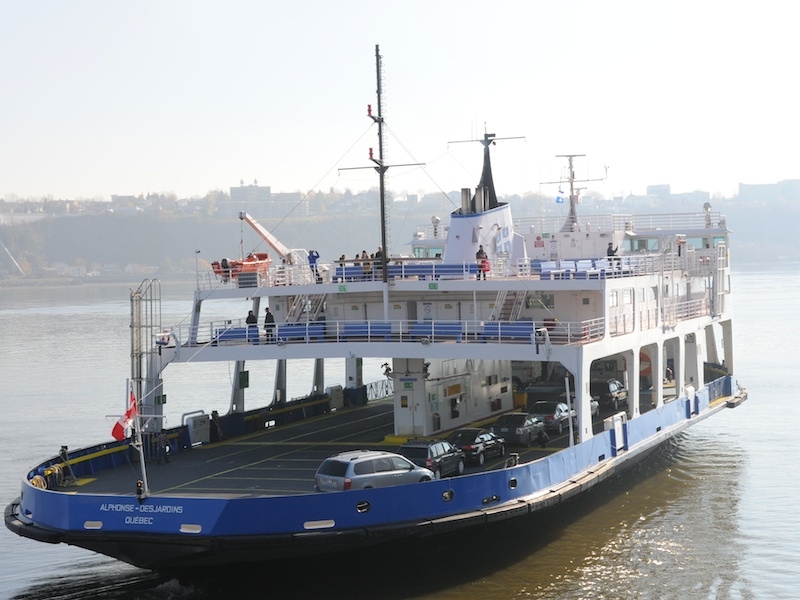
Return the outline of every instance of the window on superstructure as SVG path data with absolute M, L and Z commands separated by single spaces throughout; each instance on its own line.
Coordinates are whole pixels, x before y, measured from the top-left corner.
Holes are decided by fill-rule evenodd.
M 545 293 L 536 291 L 532 295 L 532 307 L 546 308 L 550 309 L 554 308 L 554 294 Z
M 617 291 L 612 291 L 609 295 L 609 306 L 611 307 L 615 307 L 619 306 L 619 302 L 618 293 Z

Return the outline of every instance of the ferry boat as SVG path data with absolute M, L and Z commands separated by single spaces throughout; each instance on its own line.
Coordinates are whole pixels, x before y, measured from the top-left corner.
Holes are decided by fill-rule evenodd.
M 34 540 L 80 546 L 144 568 L 163 570 L 322 556 L 366 547 L 377 553 L 397 542 L 436 537 L 512 519 L 538 519 L 547 508 L 567 501 L 641 461 L 666 440 L 724 409 L 738 406 L 748 394 L 735 380 L 729 232 L 724 217 L 708 205 L 687 214 L 593 216 L 590 224 L 579 217 L 573 154 L 567 160 L 570 205 L 567 219 L 515 216 L 495 192 L 490 157 L 494 134 L 482 138 L 484 166 L 478 188 L 461 191 L 461 204 L 444 224 L 437 218 L 414 235 L 411 258 L 382 253 L 370 260 L 317 264 L 305 250 L 288 248 L 247 213 L 240 215 L 270 247 L 271 256 L 259 255 L 261 267 L 233 278 L 215 268 L 197 281 L 190 324 L 171 327 L 160 320 L 160 282 L 147 280 L 131 296 L 132 361 L 130 410 L 119 421 L 131 436 L 57 454 L 30 469 L 22 481 L 20 497 L 5 509 L 5 524 L 12 532 Z M 488 427 L 504 413 L 526 411 L 541 397 L 568 403 L 574 415 L 563 430 L 551 430 L 549 446 L 523 446 L 456 476 L 382 488 L 326 492 L 314 491 L 314 472 L 326 457 L 345 449 L 393 450 L 408 438 L 441 438 L 468 426 Z M 180 426 L 166 430 L 163 419 L 171 365 L 220 360 L 235 365 L 229 412 L 223 415 L 198 410 L 185 416 Z M 203 321 L 203 307 L 217 299 L 248 299 L 256 316 L 269 307 L 275 324 Z M 253 361 L 276 361 L 273 403 L 263 408 L 247 408 L 248 364 Z M 286 398 L 286 383 L 292 360 L 315 359 L 312 393 L 299 401 Z M 373 394 L 362 381 L 361 362 L 364 357 L 386 358 L 384 394 Z M 626 392 L 625 401 L 599 405 L 592 392 L 612 379 Z M 345 358 L 345 382 L 326 387 L 325 360 Z M 379 75 L 378 112 L 370 117 L 382 128 Z M 373 159 L 382 178 L 385 168 L 382 152 Z M 163 458 L 172 468 L 151 468 Z

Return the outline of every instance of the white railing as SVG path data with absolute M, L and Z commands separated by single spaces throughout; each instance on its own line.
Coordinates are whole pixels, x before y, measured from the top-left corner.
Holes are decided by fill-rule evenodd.
M 266 344 L 365 342 L 369 343 L 406 342 L 433 344 L 440 342 L 526 344 L 547 342 L 560 345 L 576 344 L 601 339 L 605 331 L 605 319 L 597 318 L 585 321 L 571 322 L 550 320 L 546 322 L 520 321 L 397 321 L 325 321 L 290 323 L 276 323 L 274 329 L 268 334 L 261 325 L 248 327 L 243 319 L 219 320 L 200 324 L 196 331 L 189 325 L 180 325 L 161 333 L 156 343 L 160 345 L 174 344 L 177 339 L 183 346 L 218 346 Z
M 659 274 L 675 270 L 685 270 L 692 275 L 712 274 L 715 258 L 713 250 L 699 250 L 685 253 L 681 258 L 674 254 L 630 254 L 611 259 L 603 258 L 592 260 L 590 269 L 581 269 L 579 264 L 590 261 L 555 261 L 559 269 L 558 279 L 594 279 L 617 278 Z M 379 265 L 365 271 L 360 265 L 332 263 L 319 265 L 319 282 L 315 277 L 309 266 L 279 265 L 270 267 L 266 272 L 244 280 L 234 278 L 224 281 L 210 270 L 197 273 L 198 289 L 234 289 L 240 287 L 254 288 L 337 283 L 362 283 L 382 280 L 382 272 Z M 476 280 L 479 269 L 477 263 L 470 261 L 459 263 L 443 263 L 437 260 L 393 260 L 387 267 L 387 276 L 391 281 L 414 280 L 436 280 L 445 279 Z M 486 279 L 499 280 L 511 278 L 518 280 L 540 280 L 542 269 L 540 260 L 525 260 L 509 261 L 507 257 L 500 257 L 489 261 L 490 269 L 480 275 Z
M 574 345 L 600 340 L 606 335 L 617 336 L 633 332 L 637 328 L 646 329 L 710 314 L 709 302 L 705 298 L 681 302 L 662 308 L 660 318 L 656 310 L 634 313 L 630 312 L 580 321 L 562 321 L 550 318 L 540 322 L 528 321 L 347 321 L 321 320 L 310 322 L 276 323 L 274 329 L 267 333 L 261 324 L 249 327 L 243 319 L 228 319 L 212 321 L 200 324 L 195 331 L 191 325 L 180 325 L 160 333 L 154 344 L 163 346 L 178 343 L 190 347 L 229 345 L 362 342 L 371 343 L 402 342 L 430 344 L 441 342 L 522 344 L 549 343 L 556 345 Z

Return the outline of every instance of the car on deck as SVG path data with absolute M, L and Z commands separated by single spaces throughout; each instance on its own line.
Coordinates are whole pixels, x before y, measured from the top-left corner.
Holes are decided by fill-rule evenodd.
M 570 418 L 576 419 L 577 414 L 574 409 L 570 410 L 566 403 L 554 401 L 540 401 L 535 403 L 531 408 L 531 414 L 544 424 L 546 429 L 560 433 L 565 429 L 569 427 L 569 422 Z
M 505 456 L 505 439 L 486 429 L 482 428 L 462 428 L 452 433 L 448 438 L 451 443 L 462 450 L 465 454 L 467 461 L 483 465 L 487 457 L 496 456 Z
M 466 459 L 463 451 L 447 440 L 439 439 L 410 439 L 399 447 L 398 453 L 404 456 L 417 465 L 429 469 L 434 473 L 435 479 L 439 479 L 444 476 L 455 475 L 460 475 L 464 473 Z
M 590 393 L 593 398 L 598 401 L 601 408 L 613 409 L 615 411 L 619 410 L 620 406 L 628 406 L 628 394 L 626 389 L 620 381 L 614 378 L 606 380 L 595 380 L 590 382 Z
M 491 424 L 490 430 L 497 435 L 502 437 L 510 444 L 529 446 L 540 437 L 539 433 L 545 428 L 543 422 L 531 414 L 523 412 L 511 412 L 500 416 L 495 422 Z
M 315 490 L 320 491 L 343 491 L 353 489 L 364 489 L 400 485 L 428 481 L 434 479 L 434 473 L 426 468 L 418 466 L 402 455 L 382 451 L 362 450 L 354 450 L 337 454 L 324 460 L 315 474 Z

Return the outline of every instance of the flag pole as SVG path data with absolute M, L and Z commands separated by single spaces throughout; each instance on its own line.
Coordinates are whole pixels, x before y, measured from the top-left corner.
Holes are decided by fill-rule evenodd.
M 138 409 L 138 399 L 137 395 L 133 393 L 133 381 L 129 388 L 129 393 L 137 404 L 136 416 L 134 421 L 135 425 L 134 439 L 133 444 L 138 451 L 141 471 L 141 487 L 137 485 L 136 493 L 140 503 L 147 497 L 149 497 L 149 487 L 147 477 L 143 445 L 141 412 Z

